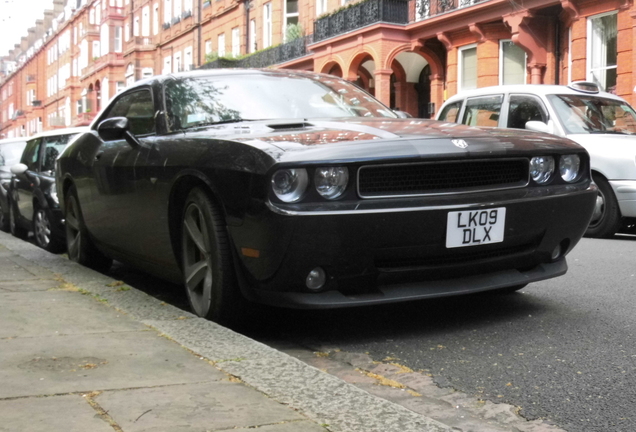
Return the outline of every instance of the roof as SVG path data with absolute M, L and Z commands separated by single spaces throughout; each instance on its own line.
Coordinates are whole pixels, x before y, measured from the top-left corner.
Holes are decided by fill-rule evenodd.
M 566 94 L 602 97 L 626 102 L 623 98 L 606 92 L 591 93 L 587 92 L 574 90 L 568 86 L 562 85 L 532 84 L 526 84 L 524 85 L 505 85 L 486 87 L 470 90 L 463 91 L 449 98 L 446 102 L 450 102 L 468 97 L 473 97 L 496 93 L 528 93 L 542 96 L 552 94 Z
M 0 141 L 0 145 L 18 142 L 26 142 L 26 141 L 31 138 L 22 137 L 18 137 L 20 138 L 13 138 L 1 139 Z

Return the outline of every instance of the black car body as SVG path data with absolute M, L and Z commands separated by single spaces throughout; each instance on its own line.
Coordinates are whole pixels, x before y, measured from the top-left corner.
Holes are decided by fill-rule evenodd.
M 42 133 L 29 138 L 18 164 L 12 165 L 11 170 L 13 176 L 9 185 L 10 228 L 13 235 L 20 238 L 26 238 L 29 231 L 33 231 L 36 244 L 41 247 L 52 252 L 62 251 L 65 247 L 65 234 L 63 217 L 58 201 L 54 172 L 56 159 L 73 137 L 86 128 L 72 128 L 55 130 Z
M 569 140 L 526 131 L 480 129 L 433 121 L 400 118 L 360 89 L 334 76 L 294 71 L 229 70 L 152 78 L 122 92 L 97 118 L 89 131 L 78 138 L 58 159 L 57 186 L 66 214 L 70 259 L 102 269 L 113 257 L 168 279 L 184 281 L 192 307 L 199 315 L 223 321 L 235 315 L 243 298 L 267 304 L 300 308 L 329 308 L 392 302 L 493 290 L 516 290 L 528 283 L 565 274 L 565 256 L 580 239 L 590 218 L 597 193 L 589 177 L 589 157 L 585 150 Z
M 8 190 L 12 174 L 10 170 L 11 166 L 19 162 L 23 151 L 26 145 L 26 138 L 11 138 L 9 139 L 0 140 L 0 230 L 8 232 L 10 227 L 10 217 L 8 199 Z

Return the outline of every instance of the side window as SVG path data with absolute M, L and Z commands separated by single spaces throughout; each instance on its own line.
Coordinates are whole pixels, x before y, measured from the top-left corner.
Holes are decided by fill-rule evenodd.
M 41 138 L 37 139 L 28 141 L 28 142 L 21 159 L 21 163 L 27 165 L 28 169 L 34 171 L 38 170 L 38 160 L 40 144 L 42 140 Z
M 449 104 L 444 107 L 439 117 L 439 121 L 454 122 L 458 122 L 458 115 L 462 105 L 463 101 L 459 101 L 454 103 Z
M 42 166 L 42 171 L 54 171 L 55 167 L 55 161 L 59 155 L 63 150 L 70 140 L 74 135 L 62 135 L 60 136 L 53 136 L 44 138 L 44 152 Z
M 481 126 L 494 127 L 498 126 L 498 122 L 500 114 L 503 96 L 501 95 L 497 95 L 493 96 L 489 96 L 473 98 L 467 100 L 462 122 L 464 124 L 472 126 Z
M 129 120 L 130 130 L 134 135 L 147 135 L 155 132 L 155 115 L 154 104 L 149 90 L 146 89 L 127 94 L 121 97 L 111 106 L 106 115 L 102 120 L 115 117 L 125 117 Z
M 548 117 L 540 100 L 534 96 L 528 95 L 511 95 L 510 98 L 507 128 L 525 129 L 525 124 L 529 121 L 541 121 L 547 124 Z

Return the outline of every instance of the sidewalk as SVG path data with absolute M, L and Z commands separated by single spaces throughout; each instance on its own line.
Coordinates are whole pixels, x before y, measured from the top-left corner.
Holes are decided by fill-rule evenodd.
M 255 429 L 265 432 L 376 432 L 434 432 L 455 430 L 450 427 L 369 393 L 283 353 L 211 322 L 196 317 L 125 285 L 119 285 L 112 279 L 0 232 L 0 392 L 0 431 L 15 432 L 45 431 L 50 432 L 167 431 L 244 431 Z

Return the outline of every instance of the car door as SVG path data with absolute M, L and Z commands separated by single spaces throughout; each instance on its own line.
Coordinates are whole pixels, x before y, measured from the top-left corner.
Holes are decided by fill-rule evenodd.
M 547 124 L 549 119 L 547 111 L 542 101 L 536 96 L 528 94 L 509 94 L 508 113 L 506 123 L 504 127 L 520 129 L 525 129 L 527 121 L 540 121 Z
M 142 146 L 132 145 L 124 139 L 106 140 L 97 135 L 98 146 L 92 165 L 90 179 L 90 202 L 82 207 L 85 222 L 89 230 L 96 240 L 101 243 L 123 253 L 139 256 L 142 249 L 141 245 L 145 242 L 143 225 L 153 222 L 144 219 L 141 214 L 144 207 L 143 197 L 136 183 L 136 166 L 140 160 L 140 154 L 155 136 L 155 106 L 150 89 L 143 87 L 131 92 L 125 93 L 112 102 L 100 120 L 117 117 L 126 117 L 129 121 L 130 131 L 140 142 Z
M 40 154 L 42 138 L 39 138 L 28 141 L 27 145 L 20 161 L 23 164 L 27 166 L 27 170 L 20 174 L 16 175 L 13 181 L 14 189 L 12 198 L 15 202 L 16 207 L 18 211 L 18 215 L 23 222 L 25 220 L 31 223 L 33 214 L 33 202 L 34 190 L 37 185 L 40 160 Z

